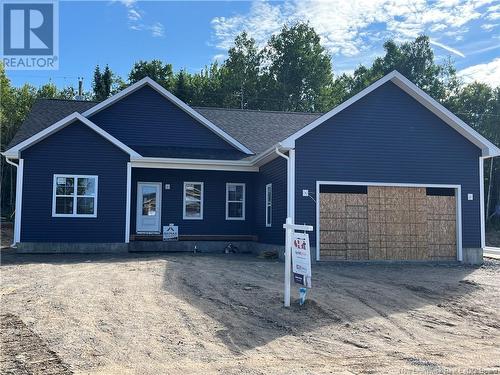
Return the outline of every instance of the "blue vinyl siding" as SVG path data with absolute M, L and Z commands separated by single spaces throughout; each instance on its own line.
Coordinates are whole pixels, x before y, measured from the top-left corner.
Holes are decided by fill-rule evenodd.
M 115 103 L 90 117 L 91 121 L 124 143 L 132 147 L 136 146 L 167 147 L 176 147 L 218 149 L 234 151 L 233 146 L 207 128 L 149 86 L 144 86 Z
M 128 155 L 83 124 L 77 121 L 22 152 L 21 156 L 24 160 L 23 198 L 22 205 L 21 242 L 124 242 L 125 230 L 126 180 Z M 80 218 L 52 217 L 53 174 L 81 174 L 98 176 L 97 218 Z
M 257 172 L 240 172 L 164 169 L 132 168 L 131 218 L 131 233 L 136 233 L 137 195 L 137 182 L 162 182 L 162 226 L 172 223 L 179 226 L 179 235 L 255 235 L 254 224 L 254 185 Z M 185 182 L 204 182 L 203 215 L 203 220 L 183 220 L 183 186 Z M 246 201 L 245 220 L 226 220 L 226 186 L 227 182 L 246 184 Z M 170 190 L 165 190 L 165 184 L 170 184 Z
M 255 200 L 256 204 L 256 226 L 259 242 L 270 244 L 284 244 L 284 230 L 282 226 L 286 219 L 287 201 L 287 163 L 285 158 L 279 157 L 260 167 L 256 192 L 257 196 Z M 266 213 L 265 206 L 265 186 L 270 183 L 272 184 L 272 227 L 266 227 L 265 218 Z
M 360 181 L 396 183 L 447 184 L 457 184 L 462 186 L 462 230 L 463 247 L 480 247 L 479 157 L 480 150 L 423 106 L 395 85 L 389 82 L 322 124 L 296 141 L 296 222 L 315 225 L 315 205 L 312 200 L 301 196 L 302 188 L 315 193 L 317 180 L 330 181 Z M 474 194 L 474 201 L 468 201 L 466 196 L 470 193 Z M 315 235 L 310 237 L 315 243 Z

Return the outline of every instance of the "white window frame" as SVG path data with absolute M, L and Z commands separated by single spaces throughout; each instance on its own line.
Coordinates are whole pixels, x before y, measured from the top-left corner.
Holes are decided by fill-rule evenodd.
M 183 219 L 186 220 L 203 220 L 203 216 L 204 196 L 204 183 L 202 182 L 195 182 L 185 181 L 183 185 Z M 186 216 L 186 185 L 188 185 L 189 184 L 197 184 L 201 185 L 200 207 L 200 217 L 190 217 Z
M 265 221 L 266 227 L 272 227 L 272 183 L 270 183 L 265 186 Z M 270 190 L 271 196 L 269 201 L 268 197 L 269 198 L 268 190 Z M 270 216 L 268 212 L 268 211 L 268 207 L 270 207 Z
M 244 183 L 226 183 L 226 220 L 245 220 L 246 214 L 246 184 Z M 243 188 L 243 200 L 241 201 L 229 201 L 229 187 L 232 186 L 242 186 Z M 242 217 L 229 217 L 229 203 L 242 203 Z
M 62 174 L 54 174 L 53 179 L 53 189 L 52 212 L 52 217 L 64 217 L 87 218 L 97 218 L 98 189 L 98 176 L 94 175 L 84 175 Z M 60 197 L 64 195 L 56 195 L 57 185 L 57 178 L 73 178 L 75 182 L 73 194 L 71 195 L 73 198 L 73 214 L 60 214 L 56 213 L 56 197 Z M 94 195 L 78 195 L 77 189 L 78 187 L 78 178 L 93 178 L 95 181 L 95 191 Z M 77 214 L 77 197 L 90 197 L 94 198 L 94 214 Z M 71 197 L 68 194 L 67 197 Z

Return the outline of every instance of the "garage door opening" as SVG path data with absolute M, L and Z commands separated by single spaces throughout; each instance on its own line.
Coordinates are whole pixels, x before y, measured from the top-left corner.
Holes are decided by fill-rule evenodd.
M 325 260 L 357 260 L 366 261 L 370 260 L 423 261 L 456 261 L 459 239 L 457 233 L 458 221 L 456 196 L 458 188 L 427 186 L 386 186 L 327 184 L 318 184 L 319 193 L 318 212 L 319 216 L 318 259 Z

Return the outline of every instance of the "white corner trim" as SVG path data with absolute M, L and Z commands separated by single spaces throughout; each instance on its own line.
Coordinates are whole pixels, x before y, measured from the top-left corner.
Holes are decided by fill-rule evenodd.
M 144 86 L 148 85 L 164 97 L 195 119 L 200 122 L 210 130 L 230 144 L 246 154 L 253 155 L 254 153 L 234 138 L 182 101 L 149 77 L 145 77 L 139 81 L 84 112 L 83 111 L 83 116 L 88 117 L 98 112 L 129 95 Z
M 4 152 L 4 156 L 12 158 L 18 158 L 21 151 L 46 138 L 76 121 L 80 121 L 100 135 L 111 143 L 130 155 L 132 157 L 137 158 L 141 158 L 141 155 L 117 139 L 77 112 L 76 111 L 50 126 Z
M 183 184 L 183 220 L 203 220 L 203 216 L 204 196 L 204 184 L 203 182 L 199 182 L 185 181 Z M 198 217 L 188 217 L 186 214 L 186 185 L 188 185 L 189 184 L 197 184 L 201 185 L 200 200 L 200 216 Z
M 485 208 L 484 185 L 484 158 L 480 156 L 479 161 L 479 184 L 480 192 L 479 196 L 480 202 L 480 220 L 481 242 L 481 248 L 486 248 L 485 231 L 485 215 L 486 217 Z
M 496 156 L 500 155 L 500 149 L 485 138 L 435 100 L 397 71 L 393 71 L 380 79 L 349 99 L 282 141 L 279 143 L 285 147 L 291 148 L 295 147 L 295 141 L 324 122 L 353 104 L 387 82 L 391 81 L 419 102 L 467 139 L 482 150 L 483 156 Z
M 126 214 L 125 221 L 125 243 L 129 243 L 130 241 L 130 222 L 131 216 L 130 218 L 131 212 L 131 174 L 132 176 L 131 169 L 131 163 L 127 161 L 127 171 L 126 194 L 126 211 L 125 216 Z
M 387 182 L 389 183 L 373 182 L 345 181 L 324 181 L 316 180 L 316 234 L 316 260 L 320 262 L 320 189 L 321 185 L 343 185 L 366 186 L 379 186 L 412 187 L 448 188 L 455 189 L 456 207 L 456 220 L 457 254 L 457 260 L 461 262 L 463 260 L 462 237 L 462 198 L 461 185 L 451 184 L 431 184 L 409 183 L 399 183 Z
M 244 221 L 246 216 L 246 183 L 235 183 L 229 182 L 227 183 L 226 184 L 226 207 L 225 213 L 226 211 L 225 219 L 229 221 Z M 230 185 L 238 186 L 242 186 L 243 188 L 243 200 L 241 201 L 242 205 L 242 217 L 229 217 L 229 203 L 241 203 L 238 201 L 229 201 L 229 186 L 232 186 Z
M 16 181 L 16 191 L 15 212 L 14 235 L 14 244 L 20 243 L 21 230 L 22 208 L 23 181 L 24 167 L 24 159 L 19 159 L 19 163 L 17 168 Z

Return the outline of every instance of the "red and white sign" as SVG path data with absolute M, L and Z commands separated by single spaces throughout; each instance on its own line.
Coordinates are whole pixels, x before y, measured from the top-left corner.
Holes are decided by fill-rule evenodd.
M 297 283 L 307 287 L 308 288 L 312 288 L 311 279 L 312 278 L 311 265 L 310 250 L 309 235 L 306 233 L 293 233 L 292 240 L 292 269 L 294 281 Z

